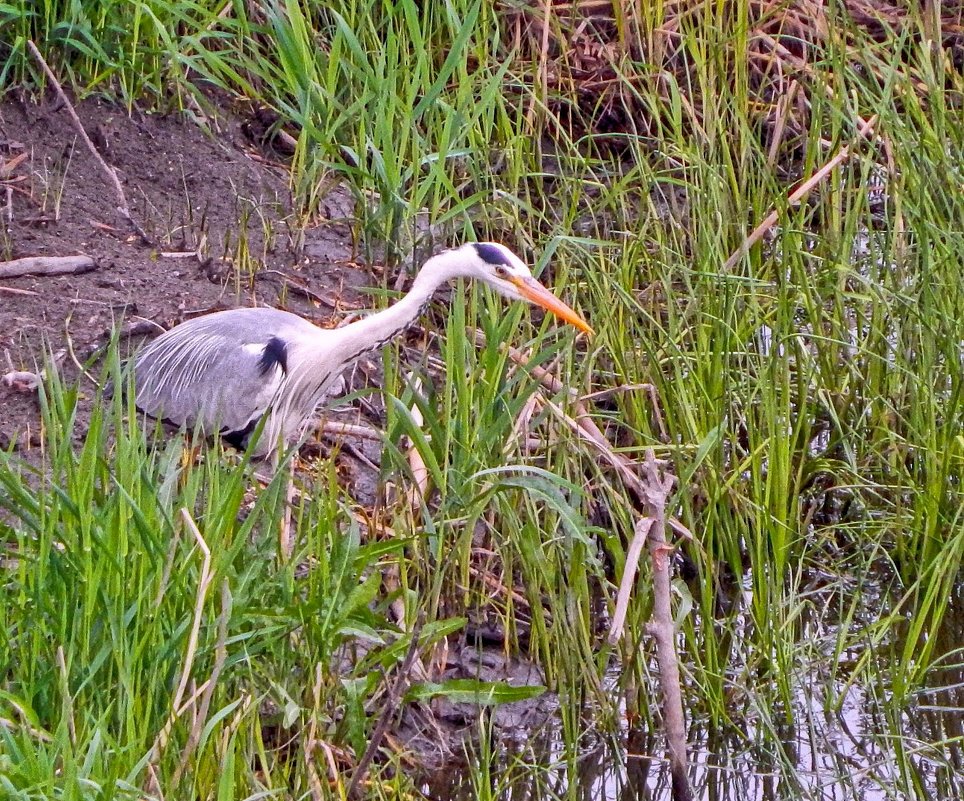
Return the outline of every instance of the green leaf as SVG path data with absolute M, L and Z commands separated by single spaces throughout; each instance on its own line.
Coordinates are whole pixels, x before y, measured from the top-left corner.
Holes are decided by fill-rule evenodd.
M 412 112 L 413 119 L 418 119 L 422 114 L 438 97 L 446 85 L 456 66 L 464 62 L 464 48 L 475 27 L 482 6 L 477 1 L 469 11 L 459 31 L 459 35 L 452 44 L 448 55 L 436 79 Z
M 235 784 L 236 739 L 233 735 L 229 741 L 227 746 L 227 750 L 222 762 L 218 786 L 218 791 L 217 795 L 218 801 L 233 801 L 237 796 Z

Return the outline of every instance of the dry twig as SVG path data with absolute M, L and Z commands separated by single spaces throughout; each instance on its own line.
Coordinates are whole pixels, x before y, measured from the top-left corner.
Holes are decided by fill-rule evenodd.
M 855 143 L 866 138 L 872 133 L 878 117 L 874 116 L 862 124 L 858 132 L 855 142 L 842 147 L 835 156 L 809 178 L 798 186 L 787 198 L 787 206 L 791 207 L 799 204 L 817 184 L 821 182 L 841 163 L 848 158 Z M 751 247 L 762 239 L 765 234 L 775 225 L 779 218 L 779 210 L 773 210 L 745 239 L 723 265 L 723 271 L 729 271 L 748 253 Z
M 0 180 L 6 180 L 10 178 L 17 167 L 26 160 L 29 155 L 29 151 L 25 150 L 22 153 L 7 160 L 0 158 Z
M 364 754 L 355 769 L 345 795 L 348 800 L 353 799 L 360 784 L 364 779 L 378 749 L 397 710 L 402 698 L 410 683 L 410 673 L 417 657 L 420 633 L 422 629 L 421 619 L 413 627 L 409 649 L 403 662 L 399 668 L 398 676 L 382 706 L 383 711 Z
M 322 417 L 312 421 L 312 428 L 323 436 L 335 438 L 348 437 L 377 441 L 384 440 L 384 434 L 377 429 L 370 426 L 336 421 Z
M 0 279 L 6 279 L 32 275 L 45 275 L 83 274 L 97 269 L 97 264 L 92 257 L 84 255 L 52 257 L 39 256 L 22 258 L 4 262 L 0 262 Z
M 196 250 L 190 251 L 163 251 L 156 254 L 161 258 L 176 260 L 185 259 L 194 259 L 200 261 L 202 260 L 200 253 Z
M 614 612 L 610 624 L 608 639 L 609 643 L 615 645 L 622 638 L 628 607 L 639 566 L 639 561 L 653 521 L 647 518 L 642 518 L 635 524 L 634 535 L 626 552 L 623 569 L 623 574 L 620 581 Z
M 133 218 L 122 186 L 116 172 L 103 158 L 89 137 L 76 111 L 70 102 L 56 77 L 32 40 L 28 40 L 26 45 L 42 68 L 61 101 L 64 105 L 80 137 L 98 164 L 114 190 L 120 204 L 117 211 L 131 227 L 144 244 L 150 245 L 151 241 L 145 232 Z

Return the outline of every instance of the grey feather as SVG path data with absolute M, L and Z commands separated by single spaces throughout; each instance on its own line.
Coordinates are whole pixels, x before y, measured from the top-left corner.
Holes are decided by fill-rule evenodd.
M 240 431 L 259 419 L 271 406 L 285 378 L 285 367 L 290 368 L 299 348 L 316 343 L 330 333 L 289 312 L 263 308 L 242 308 L 207 315 L 182 323 L 150 343 L 137 355 L 134 366 L 135 402 L 140 409 L 153 416 L 179 425 L 198 426 L 210 433 Z M 283 345 L 283 358 L 279 358 L 279 343 Z

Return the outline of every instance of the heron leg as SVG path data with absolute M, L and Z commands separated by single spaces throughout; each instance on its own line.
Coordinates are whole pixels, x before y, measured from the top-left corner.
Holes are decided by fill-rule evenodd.
M 294 486 L 295 458 L 290 458 L 288 464 L 286 472 L 283 506 L 279 532 L 279 552 L 282 562 L 287 563 L 293 554 L 294 544 L 294 535 L 292 529 L 292 504 L 294 497 Z M 277 473 L 280 449 L 277 449 L 272 457 L 274 472 Z

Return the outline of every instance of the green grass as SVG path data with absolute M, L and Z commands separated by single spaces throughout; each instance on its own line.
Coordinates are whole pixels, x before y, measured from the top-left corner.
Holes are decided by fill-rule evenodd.
M 322 465 L 296 515 L 300 573 L 275 559 L 280 487 L 251 494 L 247 475 L 215 449 L 198 465 L 182 465 L 179 441 L 156 444 L 119 400 L 98 408 L 80 449 L 72 442 L 76 387 L 48 384 L 44 460 L 33 472 L 12 455 L 0 461 L 0 532 L 5 544 L 0 621 L 0 786 L 9 797 L 141 797 L 155 775 L 166 797 L 303 797 L 318 786 L 335 797 L 319 742 L 361 755 L 409 642 L 387 611 L 401 597 L 410 626 L 420 615 L 426 644 L 453 634 L 466 614 L 483 612 L 503 622 L 513 644 L 538 663 L 560 706 L 547 729 L 555 747 L 514 750 L 484 737 L 469 748 L 472 796 L 508 797 L 525 784 L 540 799 L 623 786 L 623 713 L 658 732 L 658 690 L 645 626 L 650 608 L 646 569 L 630 607 L 627 644 L 611 650 L 597 627 L 600 603 L 611 605 L 633 521 L 629 496 L 593 451 L 544 403 L 532 375 L 514 367 L 496 343 L 509 341 L 581 393 L 616 390 L 594 408 L 595 419 L 630 457 L 652 446 L 681 478 L 673 512 L 696 537 L 680 546 L 690 570 L 675 586 L 691 747 L 707 757 L 692 774 L 700 792 L 741 799 L 774 780 L 774 798 L 821 798 L 830 786 L 846 797 L 920 798 L 961 796 L 960 683 L 964 344 L 964 132 L 959 111 L 964 78 L 911 35 L 884 47 L 851 28 L 851 50 L 834 38 L 818 51 L 807 88 L 811 107 L 798 160 L 780 165 L 806 178 L 855 137 L 860 118 L 877 114 L 880 139 L 865 143 L 798 207 L 786 208 L 787 180 L 771 161 L 742 54 L 751 40 L 747 19 L 707 4 L 681 25 L 678 48 L 690 71 L 672 76 L 624 56 L 619 97 L 640 124 L 617 137 L 584 132 L 571 115 L 594 116 L 560 88 L 544 91 L 524 40 L 516 51 L 510 15 L 482 1 L 292 3 L 171 5 L 166 3 L 101 4 L 96 19 L 71 3 L 3 4 L 6 82 L 34 81 L 22 39 L 44 43 L 47 58 L 76 91 L 198 113 L 205 81 L 275 108 L 300 134 L 291 178 L 306 221 L 334 178 L 355 191 L 359 240 L 392 259 L 411 253 L 426 225 L 445 242 L 472 236 L 500 238 L 526 256 L 597 328 L 588 344 L 482 292 L 458 293 L 438 345 L 444 377 L 386 351 L 385 475 L 405 484 L 407 436 L 429 468 L 433 493 L 417 510 L 400 501 L 382 511 L 395 538 L 372 538 L 329 465 Z M 199 686 L 216 671 L 196 747 L 189 743 L 195 707 L 174 720 L 165 748 L 155 751 L 183 675 L 195 621 L 200 622 L 189 678 Z M 412 790 L 393 753 L 364 791 L 372 799 Z M 781 212 L 772 237 L 726 271 L 722 265 L 772 207 Z M 663 19 L 657 3 L 648 17 L 619 21 L 649 42 Z M 529 430 L 553 444 L 533 454 L 513 427 L 530 410 Z M 208 574 L 182 508 L 195 521 L 212 555 Z M 587 778 L 586 754 L 604 754 L 601 779 Z M 383 591 L 380 572 L 393 565 L 400 588 Z M 884 198 L 871 197 L 871 178 L 884 175 Z M 515 640 L 531 618 L 528 645 Z M 650 783 L 667 781 L 657 762 Z M 198 617 L 198 587 L 209 577 Z M 593 724 L 609 735 L 591 742 Z

